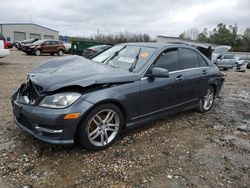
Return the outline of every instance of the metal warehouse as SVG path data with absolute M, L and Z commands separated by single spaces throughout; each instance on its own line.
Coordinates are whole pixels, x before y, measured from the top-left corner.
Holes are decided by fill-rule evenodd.
M 58 40 L 59 38 L 59 32 L 57 31 L 46 27 L 31 23 L 2 23 L 4 24 L 0 24 L 0 32 L 4 35 L 7 40 L 12 42 L 17 41 L 21 41 L 27 39 L 35 38 L 44 39 L 51 39 Z

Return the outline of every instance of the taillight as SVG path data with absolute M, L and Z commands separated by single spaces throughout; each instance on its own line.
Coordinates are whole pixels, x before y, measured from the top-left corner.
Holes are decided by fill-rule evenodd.
M 4 48 L 7 49 L 8 45 L 6 41 L 4 41 Z

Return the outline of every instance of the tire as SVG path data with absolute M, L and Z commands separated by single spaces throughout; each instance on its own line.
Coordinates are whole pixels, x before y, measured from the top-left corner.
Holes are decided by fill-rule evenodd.
M 248 68 L 246 69 L 250 69 L 250 63 L 248 63 L 246 67 Z
M 58 50 L 58 54 L 59 56 L 63 56 L 64 52 L 63 54 L 63 50 Z
M 107 103 L 108 104 L 103 104 L 96 107 L 87 114 L 87 115 L 81 123 L 77 131 L 77 139 L 79 143 L 83 145 L 83 147 L 87 149 L 87 150 L 98 151 L 110 147 L 120 134 L 123 126 L 124 124 L 124 120 L 123 115 L 121 111 L 117 106 L 113 104 Z
M 204 113 L 208 111 L 212 108 L 214 102 L 215 96 L 215 91 L 214 87 L 210 85 L 206 91 L 203 97 L 201 97 L 203 98 L 199 100 L 199 103 L 197 109 L 198 112 Z
M 227 71 L 229 69 L 227 68 L 223 68 L 224 71 Z
M 36 57 L 37 56 L 40 56 L 41 54 L 41 50 L 37 49 L 35 52 Z
M 54 53 L 50 53 L 51 56 L 54 56 Z

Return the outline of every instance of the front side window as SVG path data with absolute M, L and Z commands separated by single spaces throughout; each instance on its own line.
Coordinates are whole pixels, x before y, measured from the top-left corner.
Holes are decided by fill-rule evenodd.
M 93 61 L 105 64 L 111 66 L 115 68 L 119 68 L 133 72 L 139 71 L 142 67 L 144 67 L 153 54 L 156 50 L 155 48 L 140 46 L 129 46 L 117 45 L 92 58 Z
M 180 48 L 179 47 L 180 61 L 181 68 L 182 70 L 185 69 L 194 68 L 199 67 L 199 61 L 198 63 L 197 53 L 194 51 L 190 49 Z
M 169 50 L 168 50 L 162 53 L 158 59 L 155 64 L 155 67 L 158 67 L 168 69 L 169 72 L 174 71 L 180 70 L 179 69 L 179 57 L 178 50 L 176 49 L 171 49 Z
M 50 45 L 50 41 L 46 41 L 42 44 L 46 45 Z
M 51 41 L 51 45 L 58 45 L 58 41 Z
M 31 43 L 35 45 L 40 45 L 44 43 L 44 40 L 38 40 L 38 41 Z

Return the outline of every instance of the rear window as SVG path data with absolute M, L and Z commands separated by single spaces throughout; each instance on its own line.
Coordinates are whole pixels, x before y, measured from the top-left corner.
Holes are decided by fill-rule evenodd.
M 180 48 L 179 47 L 180 61 L 181 69 L 186 69 L 199 67 L 199 61 L 198 63 L 197 53 L 194 51 L 190 49 Z

